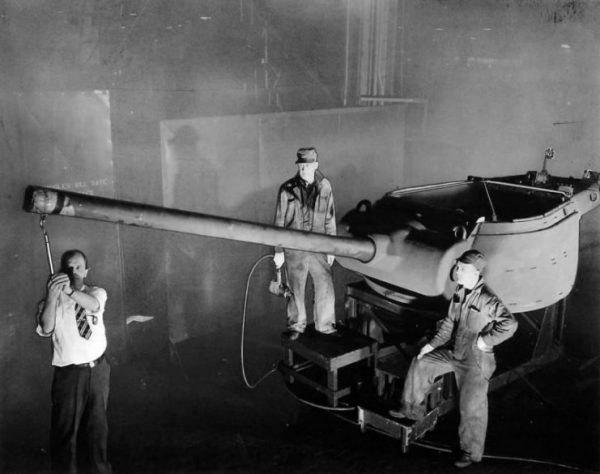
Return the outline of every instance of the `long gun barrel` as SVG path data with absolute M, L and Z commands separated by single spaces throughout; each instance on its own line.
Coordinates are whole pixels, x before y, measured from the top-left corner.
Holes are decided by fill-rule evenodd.
M 28 186 L 25 193 L 23 209 L 28 212 L 43 214 L 53 214 L 184 233 L 280 247 L 291 249 L 329 254 L 368 262 L 375 254 L 375 245 L 372 239 L 339 237 L 282 228 L 239 220 L 181 210 L 131 202 L 37 186 Z

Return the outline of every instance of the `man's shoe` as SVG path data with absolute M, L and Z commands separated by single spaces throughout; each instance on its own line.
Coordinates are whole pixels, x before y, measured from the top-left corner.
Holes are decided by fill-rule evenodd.
M 400 409 L 390 409 L 388 412 L 389 415 L 395 418 L 400 419 L 404 419 L 408 418 L 402 408 L 398 408 Z
M 466 453 L 463 453 L 458 459 L 454 461 L 454 466 L 458 468 L 465 468 L 469 466 L 473 463 L 473 461 L 470 455 Z

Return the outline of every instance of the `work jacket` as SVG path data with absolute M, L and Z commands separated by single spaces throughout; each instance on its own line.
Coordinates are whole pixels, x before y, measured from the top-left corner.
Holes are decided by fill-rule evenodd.
M 291 229 L 320 233 L 331 235 L 336 235 L 335 209 L 332 188 L 329 181 L 320 171 L 316 171 L 314 184 L 316 193 L 314 197 L 314 206 L 308 207 L 305 197 L 307 192 L 302 190 L 302 186 L 306 186 L 301 178 L 297 175 L 283 183 L 279 190 L 274 221 L 275 226 Z M 281 247 L 276 247 L 275 252 L 283 251 Z
M 475 287 L 469 293 L 463 286 L 459 285 L 456 290 L 449 305 L 448 314 L 443 320 L 437 332 L 430 343 L 434 348 L 439 347 L 451 341 L 454 357 L 458 359 L 463 359 L 476 348 L 476 342 L 479 335 L 492 352 L 493 347 L 510 338 L 516 331 L 518 324 L 514 317 L 495 294 L 487 286 L 481 277 Z

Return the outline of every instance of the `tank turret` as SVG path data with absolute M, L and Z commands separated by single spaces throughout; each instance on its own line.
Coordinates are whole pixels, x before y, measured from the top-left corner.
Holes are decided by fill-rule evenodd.
M 489 179 L 471 177 L 467 180 L 401 189 L 388 193 L 373 205 L 364 201 L 342 219 L 338 227 L 343 235 L 335 236 L 285 229 L 269 225 L 30 185 L 26 190 L 23 209 L 28 212 L 68 216 L 184 233 L 336 255 L 341 265 L 362 275 L 372 288 L 387 297 L 405 302 L 421 298 L 432 298 L 450 295 L 454 286 L 452 271 L 456 258 L 467 249 L 474 247 L 484 252 L 488 259 L 486 279 L 512 311 L 521 312 L 545 307 L 567 296 L 573 285 L 577 268 L 580 216 L 600 204 L 597 173 L 587 171 L 581 179 L 547 177 L 541 185 L 536 173 Z
M 566 297 L 573 287 L 578 263 L 580 217 L 600 204 L 598 173 L 586 171 L 581 179 L 556 177 L 546 174 L 541 181 L 537 172 L 497 178 L 470 177 L 466 180 L 400 189 L 388 193 L 373 205 L 364 201 L 344 217 L 339 228 L 358 238 L 370 235 L 377 244 L 375 257 L 367 264 L 375 269 L 370 272 L 362 272 L 371 287 L 390 298 L 402 301 L 415 296 L 404 290 L 410 290 L 426 295 L 442 292 L 449 298 L 453 288 L 451 259 L 467 248 L 476 248 L 486 254 L 488 262 L 485 279 L 513 312 L 524 312 L 546 307 Z M 433 271 L 425 271 L 419 266 L 437 263 L 439 274 L 438 286 L 429 286 L 431 293 L 419 289 L 418 282 L 409 281 L 410 285 L 399 285 L 401 289 L 390 287 L 387 275 L 395 270 L 415 274 L 418 279 L 432 275 Z M 360 272 L 364 264 L 341 258 L 340 263 L 350 269 Z M 415 249 L 420 250 L 415 256 L 411 252 Z M 392 260 L 398 262 L 393 269 Z M 446 286 L 442 288 L 444 275 Z

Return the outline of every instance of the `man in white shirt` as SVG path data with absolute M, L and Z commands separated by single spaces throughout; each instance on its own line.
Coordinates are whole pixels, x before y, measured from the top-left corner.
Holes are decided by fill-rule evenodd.
M 85 281 L 89 268 L 86 255 L 81 250 L 69 250 L 62 255 L 60 272 L 50 277 L 47 286 L 47 293 L 39 312 L 37 332 L 40 336 L 52 338 L 54 375 L 52 384 L 51 451 L 51 461 L 52 473 L 76 473 L 82 461 L 78 457 L 77 438 L 84 434 L 85 446 L 79 447 L 87 451 L 84 457 L 90 465 L 92 472 L 104 474 L 112 472 L 107 456 L 108 427 L 106 413 L 109 390 L 110 367 L 104 355 L 107 345 L 103 316 L 107 295 L 103 288 L 85 285 Z

